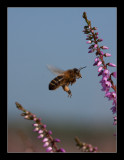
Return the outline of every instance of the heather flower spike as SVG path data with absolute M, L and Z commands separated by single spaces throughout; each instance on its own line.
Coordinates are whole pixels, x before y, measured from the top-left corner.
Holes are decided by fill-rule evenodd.
M 56 138 L 57 139 L 53 139 L 51 135 L 52 133 L 53 132 L 49 130 L 49 132 L 46 128 L 46 124 L 43 124 L 41 121 L 41 119 L 36 117 L 36 115 L 35 115 L 30 112 L 26 110 L 17 102 L 15 103 L 17 108 L 22 111 L 23 111 L 23 115 L 22 113 L 21 116 L 24 116 L 25 119 L 32 120 L 34 121 L 34 124 L 31 126 L 36 127 L 33 130 L 33 131 L 38 133 L 39 134 L 37 138 L 40 139 L 42 139 L 43 144 L 43 148 L 44 147 L 46 148 L 46 152 L 65 152 L 65 150 L 61 148 L 59 149 L 56 144 L 57 143 L 61 142 L 60 141 L 60 140 Z
M 116 96 L 116 86 L 113 81 L 112 79 L 112 75 L 115 79 L 117 76 L 116 72 L 114 72 L 110 73 L 109 68 L 110 67 L 116 67 L 116 65 L 110 62 L 109 63 L 105 63 L 104 59 L 102 58 L 106 57 L 110 57 L 112 55 L 109 53 L 103 53 L 104 49 L 105 50 L 110 48 L 104 45 L 103 46 L 99 46 L 99 42 L 103 41 L 103 39 L 102 38 L 98 38 L 98 32 L 95 32 L 95 27 L 92 27 L 91 24 L 91 20 L 90 22 L 87 18 L 86 12 L 83 13 L 83 18 L 84 18 L 87 24 L 87 26 L 85 26 L 85 34 L 87 34 L 86 36 L 90 38 L 91 36 L 92 40 L 87 41 L 88 44 L 92 43 L 92 45 L 88 48 L 90 49 L 88 53 L 93 53 L 95 51 L 97 57 L 95 59 L 95 63 L 92 65 L 99 67 L 98 70 L 98 76 L 101 76 L 102 79 L 101 79 L 100 83 L 102 87 L 102 89 L 101 90 L 105 92 L 105 97 L 109 98 L 107 99 L 113 101 L 112 103 L 114 106 L 110 108 L 112 110 L 113 114 L 118 114 L 117 113 L 117 109 Z M 116 115 L 114 117 L 114 123 L 112 124 L 116 125 L 117 123 L 117 119 Z M 114 92 L 110 91 L 111 88 L 112 90 L 113 88 Z M 115 121 L 116 118 L 116 123 Z

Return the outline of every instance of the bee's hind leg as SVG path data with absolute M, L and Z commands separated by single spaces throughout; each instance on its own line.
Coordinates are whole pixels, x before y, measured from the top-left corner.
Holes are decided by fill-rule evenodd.
M 71 99 L 72 94 L 70 89 L 67 93 L 68 93 L 68 97 L 70 97 Z
M 68 93 L 68 97 L 72 98 L 71 97 L 72 95 L 71 91 L 67 85 L 63 85 L 62 87 L 64 91 L 66 91 Z

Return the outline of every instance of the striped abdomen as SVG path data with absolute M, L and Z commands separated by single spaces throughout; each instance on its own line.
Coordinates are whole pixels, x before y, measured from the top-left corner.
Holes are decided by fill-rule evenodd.
M 63 75 L 60 75 L 56 77 L 50 82 L 49 86 L 49 90 L 54 90 L 61 86 L 62 82 L 64 79 L 63 80 Z

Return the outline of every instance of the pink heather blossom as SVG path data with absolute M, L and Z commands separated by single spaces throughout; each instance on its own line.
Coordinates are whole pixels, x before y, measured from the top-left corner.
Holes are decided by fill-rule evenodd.
M 115 78 L 117 78 L 117 73 L 115 72 L 114 71 L 111 75 Z
M 112 67 L 116 67 L 116 65 L 112 63 L 108 63 L 107 65 Z
M 106 46 L 101 46 L 102 49 L 110 49 Z
M 100 51 L 100 54 L 103 55 L 103 51 Z
M 42 135 L 41 133 L 37 138 L 39 139 L 44 137 L 43 133 Z
M 58 138 L 54 139 L 54 142 L 60 142 L 60 139 L 56 139 Z
M 94 52 L 94 49 L 92 49 L 87 52 L 90 53 Z
M 99 72 L 104 68 L 102 66 L 98 68 L 98 72 Z
M 97 48 L 98 45 L 96 44 L 95 43 L 94 48 Z
M 46 150 L 46 152 L 51 152 L 52 151 L 52 147 L 48 147 Z
M 106 57 L 110 57 L 112 55 L 109 53 L 105 53 L 104 56 Z
M 95 62 L 99 61 L 99 57 L 96 57 L 95 60 Z
M 116 93 L 114 92 L 109 92 L 105 94 L 105 97 L 108 97 L 110 101 L 111 100 L 116 98 Z
M 110 71 L 107 69 L 104 70 L 102 75 L 107 77 L 107 79 L 110 75 Z
M 99 40 L 98 38 L 98 42 L 104 41 L 103 40 L 101 37 Z
M 90 40 L 85 43 L 90 44 L 93 42 Z
M 47 142 L 44 143 L 43 147 L 47 147 L 49 144 L 48 140 Z
M 112 111 L 114 115 L 116 112 L 116 106 L 114 106 L 110 108 Z
M 97 64 L 97 66 L 100 66 L 102 63 L 102 61 L 99 61 Z
M 62 148 L 61 148 L 57 151 L 61 152 L 65 152 L 66 151 Z
M 47 140 L 49 139 L 45 137 L 42 141 L 45 142 L 49 141 Z
M 43 133 L 43 130 L 40 129 L 38 132 L 39 134 Z

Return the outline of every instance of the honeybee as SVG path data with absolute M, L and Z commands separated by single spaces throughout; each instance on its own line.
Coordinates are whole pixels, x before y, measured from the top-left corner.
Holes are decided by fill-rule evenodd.
M 49 65 L 47 66 L 49 70 L 53 72 L 53 73 L 59 75 L 53 79 L 49 84 L 48 88 L 50 89 L 48 90 L 54 90 L 60 87 L 61 86 L 65 92 L 66 91 L 68 93 L 68 97 L 71 97 L 72 95 L 71 91 L 68 86 L 71 84 L 71 85 L 75 83 L 76 81 L 76 79 L 82 78 L 81 73 L 80 74 L 81 69 L 86 68 L 86 66 L 84 67 L 80 67 L 79 69 L 75 68 L 73 69 L 69 69 L 65 71 Z

